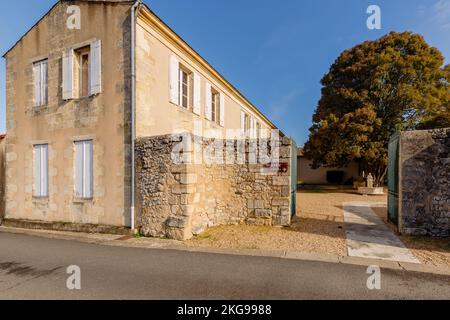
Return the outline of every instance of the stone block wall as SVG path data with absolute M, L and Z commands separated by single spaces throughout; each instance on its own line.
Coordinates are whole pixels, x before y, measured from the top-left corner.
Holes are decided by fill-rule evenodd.
M 223 140 L 211 139 L 201 139 L 190 134 L 184 134 L 183 137 L 165 136 L 142 138 L 136 142 L 138 204 L 137 209 L 137 222 L 144 235 L 154 237 L 167 237 L 180 240 L 188 239 L 199 234 L 209 227 L 230 224 L 244 224 L 274 226 L 289 226 L 291 221 L 291 177 L 290 173 L 291 153 L 291 140 L 284 138 L 276 142 L 279 146 L 280 166 L 275 166 L 247 161 L 253 157 L 250 146 L 256 141 L 235 142 L 233 145 Z M 183 149 L 182 154 L 185 163 L 181 164 L 173 159 L 172 153 L 183 139 L 187 139 L 189 146 Z M 213 156 L 205 156 L 203 150 L 212 151 Z M 245 159 L 239 151 L 245 147 Z M 269 141 L 261 141 L 259 146 L 265 143 Z M 287 169 L 282 173 L 280 167 Z M 241 159 L 234 162 L 230 159 Z
M 441 130 L 402 132 L 400 138 L 400 190 L 399 229 L 403 234 L 412 235 L 426 235 L 438 237 L 450 237 L 450 129 L 439 129 Z

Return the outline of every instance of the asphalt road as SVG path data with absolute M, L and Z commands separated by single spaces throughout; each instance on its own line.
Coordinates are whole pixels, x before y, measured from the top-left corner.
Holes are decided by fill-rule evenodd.
M 270 299 L 450 299 L 450 277 L 428 274 L 414 273 L 392 270 L 382 270 L 381 290 L 368 290 L 366 284 L 368 276 L 366 267 L 349 265 L 270 258 L 194 253 L 176 251 L 115 247 L 5 233 L 0 233 L 0 299 L 201 299 L 231 299 L 235 300 Z M 66 284 L 68 278 L 67 267 L 75 264 L 81 268 L 81 290 L 68 290 Z

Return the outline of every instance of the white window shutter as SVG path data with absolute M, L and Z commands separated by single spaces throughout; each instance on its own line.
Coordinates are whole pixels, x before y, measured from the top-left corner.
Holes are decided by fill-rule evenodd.
M 41 96 L 42 92 L 41 87 L 41 64 L 39 63 L 35 64 L 34 65 L 34 93 L 35 91 L 34 98 L 34 106 L 37 107 L 41 105 Z
M 179 63 L 178 59 L 174 56 L 172 55 L 170 58 L 169 75 L 169 79 L 170 85 L 169 83 L 170 93 L 170 102 L 178 105 L 179 103 Z
M 44 61 L 41 65 L 41 72 L 42 76 L 41 81 L 42 81 L 41 86 L 41 100 L 42 104 L 46 105 L 48 102 L 48 61 Z
M 245 138 L 246 132 L 245 133 L 246 129 L 245 131 L 246 124 L 245 123 L 246 119 L 246 115 L 244 111 L 241 111 L 241 137 L 244 138 Z
M 75 196 L 79 198 L 83 198 L 83 175 L 84 153 L 84 146 L 83 141 L 78 141 L 80 142 L 75 142 Z
M 48 145 L 35 145 L 34 148 L 34 195 L 38 197 L 44 197 L 48 196 Z
M 65 50 L 63 57 L 63 75 L 62 94 L 63 100 L 69 100 L 74 98 L 73 89 L 73 70 L 74 66 L 73 61 L 73 50 L 71 49 L 66 51 Z
M 212 120 L 212 88 L 210 83 L 206 83 L 206 99 L 205 112 L 205 116 L 207 120 Z
M 42 160 L 41 155 L 41 150 L 40 146 L 35 146 L 34 149 L 34 172 L 35 186 L 34 195 L 36 196 L 40 196 L 41 194 L 41 180 L 42 174 L 41 170 L 42 166 L 41 161 Z
M 93 95 L 101 93 L 102 87 L 102 57 L 101 40 L 97 40 L 91 44 L 91 53 L 89 66 L 90 70 L 89 74 L 90 76 L 90 94 Z
M 193 103 L 194 103 L 193 110 L 195 114 L 200 115 L 201 115 L 201 79 L 199 74 L 195 72 L 193 77 L 194 79 L 194 85 L 193 92 L 194 90 Z
M 41 148 L 41 196 L 45 197 L 48 196 L 48 145 L 42 145 Z
M 93 196 L 93 142 L 91 141 L 86 141 L 84 144 L 84 197 L 87 198 L 92 198 Z
M 221 93 L 220 96 L 220 125 L 223 127 L 225 127 L 225 98 L 224 94 Z

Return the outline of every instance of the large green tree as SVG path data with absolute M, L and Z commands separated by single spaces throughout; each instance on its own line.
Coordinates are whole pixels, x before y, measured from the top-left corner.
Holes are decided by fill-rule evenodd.
M 313 162 L 313 167 L 342 167 L 353 161 L 358 161 L 366 171 L 373 174 L 378 185 L 382 183 L 387 172 L 388 144 L 391 135 L 397 130 L 425 129 L 439 127 L 450 127 L 450 65 L 444 66 L 444 58 L 438 49 L 429 46 L 422 36 L 408 32 L 402 33 L 393 32 L 375 41 L 367 41 L 343 52 L 331 67 L 329 72 L 322 79 L 322 96 L 313 118 L 313 125 L 310 130 L 310 138 L 305 147 L 305 153 Z

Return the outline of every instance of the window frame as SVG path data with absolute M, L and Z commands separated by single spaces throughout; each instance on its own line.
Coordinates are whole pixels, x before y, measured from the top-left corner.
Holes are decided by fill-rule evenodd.
M 179 63 L 178 82 L 178 105 L 186 109 L 186 110 L 193 111 L 194 104 L 193 97 L 194 93 L 194 89 L 193 72 L 191 71 L 183 65 Z M 184 83 L 183 78 L 186 74 L 186 82 L 187 80 L 186 87 L 187 87 L 186 98 L 187 105 L 185 107 L 184 102 L 185 93 L 184 90 Z
M 220 127 L 221 119 L 221 100 L 221 93 L 217 90 L 215 88 L 211 87 L 211 121 L 219 125 Z
M 90 46 L 85 48 L 86 51 L 82 50 L 84 51 L 78 53 L 79 57 L 79 62 L 78 60 L 79 66 L 78 74 L 79 76 L 79 89 L 78 96 L 81 98 L 89 97 L 91 94 L 90 95 L 91 76 L 90 72 L 91 56 L 91 48 Z M 87 90 L 86 94 L 83 94 L 83 88 L 84 84 L 83 80 L 84 76 L 83 69 L 83 58 L 86 57 L 87 55 L 87 64 L 88 62 L 86 73 L 87 71 Z

